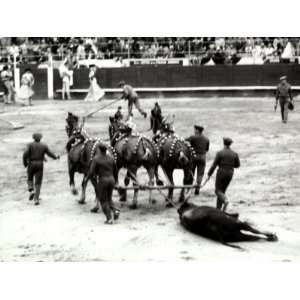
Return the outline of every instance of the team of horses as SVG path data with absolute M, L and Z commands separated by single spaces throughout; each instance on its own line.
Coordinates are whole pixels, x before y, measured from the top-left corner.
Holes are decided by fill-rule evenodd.
M 183 169 L 183 185 L 192 185 L 194 180 L 193 163 L 195 152 L 191 145 L 171 130 L 167 123 L 160 122 L 159 133 L 150 138 L 140 134 L 127 134 L 123 132 L 125 124 L 110 116 L 109 135 L 109 143 L 102 139 L 89 136 L 84 128 L 84 120 L 69 112 L 66 121 L 66 131 L 69 139 L 66 146 L 68 157 L 69 185 L 73 194 L 78 194 L 74 179 L 75 172 L 83 174 L 80 204 L 84 204 L 87 184 L 86 178 L 91 162 L 98 152 L 100 144 L 105 144 L 108 150 L 108 154 L 114 159 L 118 170 L 125 168 L 127 171 L 123 185 L 128 186 L 131 180 L 134 187 L 140 186 L 137 176 L 138 169 L 144 167 L 147 171 L 149 179 L 148 185 L 153 186 L 155 182 L 158 186 L 163 185 L 163 181 L 159 178 L 158 169 L 161 168 L 169 186 L 166 207 L 176 207 L 183 227 L 192 232 L 216 240 L 226 245 L 233 246 L 228 242 L 245 241 L 252 241 L 264 238 L 269 241 L 277 241 L 277 235 L 256 230 L 247 223 L 238 220 L 238 215 L 232 215 L 211 207 L 194 205 L 185 201 L 186 195 L 184 187 L 180 193 L 178 208 L 173 201 L 173 173 L 175 169 Z M 129 207 L 135 210 L 138 206 L 138 187 L 134 191 L 133 200 Z M 120 201 L 127 201 L 126 189 L 118 188 Z M 97 212 L 99 208 L 99 202 L 96 196 L 96 206 L 90 211 Z M 97 178 L 91 177 L 91 182 L 96 190 Z M 150 188 L 149 193 L 149 202 L 152 203 L 152 193 Z M 247 230 L 250 234 L 242 233 Z

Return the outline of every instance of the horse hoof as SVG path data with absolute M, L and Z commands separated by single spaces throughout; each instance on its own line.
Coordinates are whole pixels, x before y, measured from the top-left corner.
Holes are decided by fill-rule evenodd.
M 71 192 L 73 195 L 77 195 L 78 193 L 79 192 L 75 189 L 72 189 Z
M 90 212 L 93 213 L 97 213 L 99 209 L 98 207 L 95 207 L 91 209 Z
M 173 207 L 171 203 L 168 202 L 166 205 L 166 208 L 172 208 Z
M 278 241 L 278 238 L 276 234 L 271 234 L 273 233 L 267 235 L 267 241 Z
M 199 188 L 196 188 L 194 193 L 195 195 L 199 195 Z
M 113 224 L 113 220 L 111 218 L 110 220 L 106 220 L 105 223 L 106 224 L 112 225 Z
M 130 182 L 130 178 L 126 176 L 124 180 L 124 185 L 127 186 L 128 186 Z
M 154 199 L 150 199 L 149 203 L 152 204 L 156 204 L 158 202 Z
M 126 202 L 127 200 L 128 199 L 124 196 L 121 196 L 119 201 L 122 202 Z
M 157 182 L 157 186 L 163 186 L 164 184 L 162 180 L 157 180 L 156 184 Z
M 137 204 L 132 204 L 128 207 L 131 209 L 137 209 L 137 207 L 138 209 Z
M 118 220 L 120 214 L 120 210 L 115 210 L 114 213 L 114 220 Z
M 181 203 L 185 201 L 185 198 L 181 196 L 180 198 L 179 196 L 178 202 Z
M 79 200 L 78 203 L 82 205 L 86 203 L 85 200 Z

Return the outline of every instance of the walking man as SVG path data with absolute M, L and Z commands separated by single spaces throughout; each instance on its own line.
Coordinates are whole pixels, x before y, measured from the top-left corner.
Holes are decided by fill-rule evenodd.
M 120 99 L 128 100 L 128 115 L 126 119 L 127 122 L 131 116 L 133 116 L 132 112 L 133 106 L 134 104 L 137 109 L 144 117 L 145 118 L 147 117 L 147 113 L 141 108 L 140 102 L 137 94 L 134 90 L 133 87 L 127 84 L 126 85 L 124 81 L 122 81 L 117 85 L 123 89 L 123 93 Z
M 154 107 L 151 111 L 150 127 L 152 130 L 154 135 L 161 127 L 162 121 L 163 120 L 161 108 L 157 101 L 155 103 Z
M 291 86 L 287 81 L 287 76 L 284 76 L 280 77 L 280 82 L 277 87 L 276 94 L 276 100 L 274 109 L 276 111 L 278 103 L 278 99 L 279 100 L 281 111 L 281 115 L 282 121 L 283 123 L 287 123 L 288 117 L 288 109 L 289 103 L 293 101 L 291 91 Z
M 91 177 L 96 176 L 98 177 L 96 189 L 96 194 L 97 198 L 100 202 L 103 211 L 106 217 L 106 224 L 113 224 L 113 218 L 114 220 L 118 219 L 120 212 L 119 210 L 115 208 L 112 200 L 112 196 L 113 190 L 118 179 L 118 171 L 114 160 L 111 156 L 107 155 L 107 148 L 103 143 L 99 147 L 100 151 L 94 158 L 93 160 L 87 176 L 85 180 L 89 180 Z M 99 205 L 97 202 L 97 206 L 90 211 L 97 212 Z M 111 216 L 113 212 L 113 217 Z
M 203 133 L 204 128 L 203 127 L 198 125 L 194 125 L 194 135 L 193 135 L 188 138 L 186 138 L 186 141 L 190 142 L 191 145 L 194 149 L 196 153 L 196 156 L 194 160 L 193 171 L 194 174 L 196 170 L 197 167 L 197 174 L 196 181 L 197 187 L 195 190 L 195 195 L 199 195 L 199 191 L 204 174 L 205 170 L 206 162 L 206 154 L 209 150 L 209 144 L 210 144 L 209 140 Z
M 231 138 L 223 138 L 224 149 L 218 152 L 217 153 L 213 163 L 211 167 L 208 172 L 208 179 L 212 176 L 217 166 L 218 166 L 218 169 L 215 184 L 215 192 L 217 196 L 217 203 L 216 207 L 221 210 L 226 211 L 228 204 L 228 200 L 225 194 L 228 187 L 232 179 L 234 172 L 234 168 L 240 168 L 240 162 L 238 154 L 231 149 L 230 146 L 233 142 Z
M 51 152 L 46 144 L 40 142 L 42 138 L 42 134 L 38 133 L 33 133 L 33 139 L 34 141 L 29 144 L 23 154 L 23 162 L 24 166 L 27 170 L 28 182 L 29 200 L 34 200 L 35 205 L 39 205 L 39 197 L 41 189 L 42 182 L 43 176 L 43 167 L 45 156 L 45 154 L 54 159 L 59 159 L 60 157 Z

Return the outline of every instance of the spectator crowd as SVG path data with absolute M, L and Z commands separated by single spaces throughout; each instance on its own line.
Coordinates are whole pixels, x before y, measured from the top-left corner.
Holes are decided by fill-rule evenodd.
M 260 37 L 256 38 L 250 37 L 180 37 L 136 37 L 132 38 L 112 37 L 107 37 L 103 38 L 93 37 L 80 38 L 74 37 L 35 37 L 33 38 L 0 38 L 0 63 L 8 63 L 12 62 L 14 56 L 20 61 L 25 63 L 32 62 L 42 63 L 48 60 L 50 55 L 53 60 L 59 61 L 65 59 L 66 55 L 71 53 L 77 60 L 90 59 L 113 59 L 117 60 L 127 58 L 132 58 L 136 59 L 145 58 L 189 58 L 192 64 L 203 64 L 212 59 L 215 64 L 235 64 L 244 56 L 260 58 L 266 63 L 274 60 L 281 61 L 284 50 L 289 42 L 293 50 L 293 56 L 300 56 L 300 38 Z

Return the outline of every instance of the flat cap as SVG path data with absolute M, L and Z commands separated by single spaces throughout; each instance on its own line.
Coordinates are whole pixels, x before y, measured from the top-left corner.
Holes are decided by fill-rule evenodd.
M 233 142 L 233 140 L 231 138 L 227 137 L 223 137 L 224 146 L 225 145 L 227 145 L 228 146 L 232 144 Z
M 285 75 L 283 76 L 281 76 L 280 79 L 281 81 L 287 79 L 287 76 Z
M 204 130 L 204 127 L 199 125 L 194 125 L 194 129 L 195 129 L 201 132 L 202 131 Z
M 32 136 L 32 138 L 36 141 L 40 141 L 42 137 L 42 134 L 40 133 L 34 133 Z

